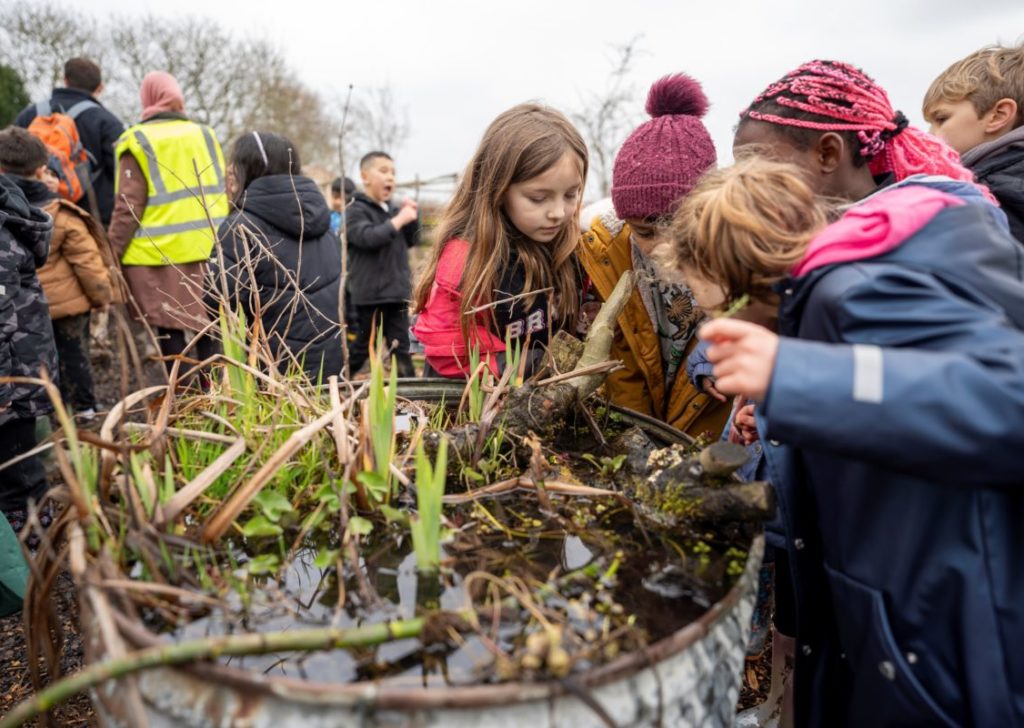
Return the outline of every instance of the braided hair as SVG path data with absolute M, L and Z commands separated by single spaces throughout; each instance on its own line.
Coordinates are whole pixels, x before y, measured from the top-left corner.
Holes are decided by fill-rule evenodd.
M 765 89 L 741 115 L 741 122 L 751 119 L 771 124 L 802 148 L 808 148 L 820 132 L 841 132 L 855 151 L 853 161 L 856 167 L 867 163 L 873 175 L 894 174 L 898 181 L 915 174 L 943 175 L 954 179 L 973 182 L 973 174 L 961 164 L 955 151 L 936 137 L 910 125 L 902 112 L 893 110 L 887 94 L 873 79 L 852 65 L 831 60 L 815 60 L 802 65 Z

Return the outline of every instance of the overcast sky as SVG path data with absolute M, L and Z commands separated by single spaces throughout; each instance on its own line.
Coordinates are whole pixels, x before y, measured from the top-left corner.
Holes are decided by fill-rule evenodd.
M 1024 36 L 1024 0 L 860 0 L 850 3 L 803 0 L 720 0 L 708 2 L 638 0 L 606 1 L 521 0 L 510 2 L 439 0 L 346 0 L 332 3 L 310 0 L 89 0 L 89 10 L 167 14 L 171 5 L 176 13 L 209 17 L 241 33 L 258 33 L 278 43 L 305 82 L 327 96 L 341 99 L 349 82 L 358 89 L 390 83 L 398 103 L 408 108 L 412 132 L 405 147 L 396 151 L 400 178 L 428 177 L 462 170 L 487 124 L 505 108 L 525 100 L 538 99 L 564 111 L 578 110 L 585 93 L 605 86 L 615 46 L 639 35 L 643 52 L 634 65 L 638 112 L 651 82 L 665 74 L 684 70 L 701 81 L 712 104 L 706 120 L 722 161 L 729 161 L 732 130 L 738 112 L 766 85 L 800 63 L 813 58 L 832 58 L 856 63 L 888 89 L 895 108 L 902 109 L 914 123 L 921 123 L 920 101 L 931 80 L 950 63 L 982 45 L 996 42 L 1011 43 Z

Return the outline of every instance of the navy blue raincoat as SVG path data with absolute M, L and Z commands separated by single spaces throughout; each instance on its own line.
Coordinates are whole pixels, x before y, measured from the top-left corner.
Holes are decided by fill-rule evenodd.
M 822 268 L 780 285 L 780 346 L 770 390 L 758 413 L 769 477 L 775 485 L 790 558 L 799 626 L 795 694 L 798 725 L 829 726 L 1024 726 L 1024 281 L 1024 250 L 1005 230 L 1005 220 L 986 203 L 947 208 L 895 249 L 878 257 Z

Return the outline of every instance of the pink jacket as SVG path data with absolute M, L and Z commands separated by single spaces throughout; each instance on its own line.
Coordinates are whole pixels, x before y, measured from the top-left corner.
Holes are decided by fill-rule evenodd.
M 417 339 L 423 344 L 427 363 L 441 376 L 456 378 L 470 376 L 467 342 L 463 339 L 460 324 L 461 278 L 470 244 L 463 239 L 452 239 L 445 244 L 438 265 L 435 277 L 427 303 L 412 329 Z M 480 353 L 481 360 L 487 360 L 492 372 L 499 373 L 495 354 L 505 351 L 505 343 L 487 327 L 485 315 L 481 312 L 471 330 L 471 336 Z

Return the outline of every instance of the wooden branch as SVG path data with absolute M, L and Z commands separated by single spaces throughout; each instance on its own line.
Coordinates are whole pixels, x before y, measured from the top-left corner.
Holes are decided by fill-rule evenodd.
M 155 522 L 156 527 L 161 527 L 166 523 L 171 522 L 198 497 L 203 493 L 241 457 L 246 452 L 246 444 L 244 438 L 236 438 L 231 445 L 189 483 L 175 493 L 162 508 L 162 518 Z
M 220 539 L 232 523 L 284 463 L 333 420 L 342 409 L 333 408 L 309 424 L 292 434 L 289 438 L 264 464 L 250 480 L 244 485 L 226 502 L 218 509 L 202 530 L 201 540 L 206 544 L 214 543 Z

